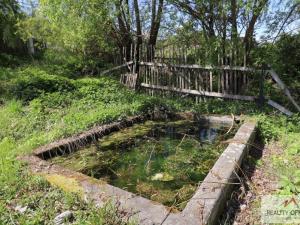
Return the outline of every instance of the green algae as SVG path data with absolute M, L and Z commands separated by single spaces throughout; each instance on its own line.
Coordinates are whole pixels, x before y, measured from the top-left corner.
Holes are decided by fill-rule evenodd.
M 143 124 L 138 124 L 103 137 L 99 142 L 69 155 L 61 156 L 50 159 L 53 162 L 76 171 L 84 173 L 123 189 L 172 207 L 176 210 L 182 210 L 197 188 L 197 184 L 203 180 L 225 147 L 224 145 L 220 144 L 222 140 L 231 137 L 232 133 L 224 135 L 227 130 L 221 127 L 215 128 L 201 127 L 197 122 L 182 120 L 165 122 L 163 121 L 148 121 Z
M 134 139 L 134 138 L 141 137 L 145 135 L 150 132 L 152 128 L 155 123 L 152 121 L 147 121 L 143 124 L 135 124 L 134 126 L 122 129 L 121 131 L 112 133 L 111 135 L 104 136 L 99 142 L 99 147 L 100 145 L 102 150 L 108 147 L 110 148 L 114 147 L 118 147 L 120 144 L 124 143 L 124 140 L 127 140 L 127 142 Z

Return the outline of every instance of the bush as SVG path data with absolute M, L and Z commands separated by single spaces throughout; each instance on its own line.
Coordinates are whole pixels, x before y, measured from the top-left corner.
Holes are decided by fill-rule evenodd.
M 284 35 L 277 41 L 276 45 L 277 49 L 276 54 L 277 61 L 275 62 L 278 68 L 278 69 L 286 79 L 291 79 L 291 81 L 295 81 L 296 80 L 300 82 L 300 32 L 299 34 L 293 35 Z
M 33 68 L 28 68 L 19 72 L 17 77 L 13 79 L 12 83 L 10 85 L 10 91 L 13 96 L 26 102 L 27 102 L 45 93 L 60 92 L 66 92 L 71 91 L 75 89 L 75 87 L 72 82 L 68 79 L 58 76 L 54 75 L 50 75 L 41 70 Z
M 28 61 L 28 59 L 12 55 L 4 53 L 0 53 L 0 68 L 1 66 L 4 67 L 16 67 L 21 65 Z
M 60 51 L 58 55 L 58 53 L 52 50 L 48 50 L 44 52 L 42 59 L 44 68 L 50 73 L 54 73 L 58 75 L 66 76 L 70 78 L 77 78 L 83 75 L 93 75 L 98 74 L 101 68 L 105 67 L 105 62 L 101 59 L 93 57 L 93 58 L 88 57 L 86 58 L 79 56 L 73 54 L 65 51 Z
M 277 71 L 282 79 L 289 83 L 293 84 L 295 81 L 300 82 L 300 33 L 298 34 L 291 34 L 293 35 L 286 34 L 282 35 L 278 41 L 274 44 L 270 43 L 265 43 L 254 49 L 252 57 L 254 62 L 256 66 L 260 66 L 264 63 L 269 64 Z

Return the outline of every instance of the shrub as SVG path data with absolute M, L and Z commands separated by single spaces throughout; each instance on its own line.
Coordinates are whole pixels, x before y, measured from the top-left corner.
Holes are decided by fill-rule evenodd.
M 4 53 L 0 53 L 0 66 L 5 67 L 16 67 L 21 65 L 27 61 L 28 61 L 28 59 L 20 57 L 17 56 Z
M 65 51 L 60 51 L 58 54 L 52 50 L 48 50 L 44 52 L 42 59 L 44 69 L 50 73 L 54 73 L 58 75 L 65 76 L 72 78 L 77 78 L 84 75 L 93 75 L 98 74 L 101 68 L 105 67 L 105 63 L 102 59 L 94 57 L 89 57 L 83 58 L 85 57 L 75 55 L 72 53 Z
M 10 91 L 13 96 L 26 102 L 32 100 L 37 97 L 44 93 L 61 92 L 66 92 L 71 91 L 75 89 L 75 87 L 72 82 L 68 79 L 58 76 L 54 75 L 50 75 L 41 70 L 32 68 L 28 68 L 19 72 L 17 77 L 13 79 L 12 83 L 10 86 Z

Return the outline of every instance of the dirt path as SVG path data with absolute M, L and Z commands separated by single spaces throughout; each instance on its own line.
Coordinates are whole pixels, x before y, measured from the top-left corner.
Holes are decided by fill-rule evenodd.
M 225 225 L 252 225 L 261 224 L 260 217 L 260 204 L 261 196 L 267 195 L 275 191 L 278 187 L 274 168 L 272 167 L 271 158 L 272 156 L 281 154 L 282 152 L 281 148 L 274 143 L 266 146 L 256 143 L 256 145 L 261 147 L 256 149 L 252 148 L 248 157 L 243 164 L 240 180 L 241 184 L 240 187 L 235 188 L 230 200 L 227 202 L 227 206 L 223 215 L 220 221 L 220 224 Z

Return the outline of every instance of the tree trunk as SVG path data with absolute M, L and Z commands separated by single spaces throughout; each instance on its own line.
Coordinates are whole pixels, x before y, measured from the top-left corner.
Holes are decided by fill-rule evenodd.
M 231 26 L 231 40 L 232 48 L 231 59 L 233 64 L 236 65 L 238 60 L 237 58 L 238 56 L 238 52 L 239 48 L 238 43 L 238 38 L 237 21 L 237 16 L 238 8 L 236 0 L 231 0 L 231 14 L 230 18 Z
M 244 42 L 245 50 L 246 64 L 249 64 L 250 54 L 251 50 L 253 46 L 253 38 L 255 25 L 258 19 L 261 14 L 263 9 L 266 5 L 268 1 L 269 0 L 257 0 L 258 4 L 258 5 L 255 4 L 252 10 L 253 12 L 252 18 L 251 18 L 248 26 L 245 33 Z
M 157 11 L 156 13 L 156 0 L 152 0 L 152 15 L 151 24 L 150 35 L 148 43 L 149 46 L 155 46 L 156 44 L 158 33 L 160 25 L 162 15 L 163 7 L 164 0 L 159 0 Z
M 136 30 L 137 28 L 136 35 L 136 43 L 134 47 L 135 47 L 134 51 L 135 55 L 134 54 L 135 62 L 135 69 L 134 69 L 137 74 L 139 71 L 139 66 L 138 62 L 140 61 L 140 47 L 142 44 L 142 32 L 141 28 L 140 13 L 139 9 L 138 0 L 134 0 L 134 7 L 136 23 Z
M 147 49 L 147 55 L 148 61 L 153 61 L 155 54 L 155 48 L 157 40 L 158 33 L 160 26 L 161 19 L 162 15 L 163 9 L 164 0 L 159 0 L 157 10 L 156 12 L 156 6 L 157 4 L 156 0 L 152 0 L 152 12 L 151 25 Z
M 122 53 L 122 57 L 125 61 L 129 61 L 130 59 L 130 55 L 132 42 L 132 38 L 131 34 L 129 18 L 127 18 L 128 16 L 128 12 L 126 11 L 125 13 L 123 6 L 122 7 L 123 0 L 118 1 L 120 2 L 116 2 L 117 15 L 118 27 L 120 38 L 121 45 L 120 47 L 121 49 L 120 50 Z M 123 49 L 124 47 L 125 51 L 123 53 Z M 126 1 L 127 6 L 128 6 L 128 2 Z
M 235 42 L 236 41 L 238 36 L 237 27 L 237 4 L 236 0 L 231 0 L 231 15 L 230 19 L 232 27 L 231 25 L 231 40 Z

